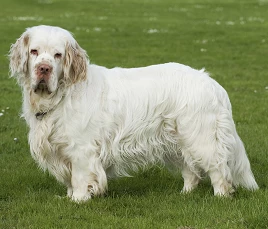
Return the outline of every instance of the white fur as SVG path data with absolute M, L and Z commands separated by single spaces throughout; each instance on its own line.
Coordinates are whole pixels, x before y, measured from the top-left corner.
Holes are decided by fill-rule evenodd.
M 107 188 L 107 177 L 122 176 L 129 175 L 132 170 L 136 171 L 155 164 L 166 165 L 170 168 L 181 169 L 184 180 L 183 192 L 189 192 L 197 186 L 202 174 L 207 173 L 211 179 L 215 195 L 227 195 L 233 191 L 232 187 L 240 185 L 252 190 L 258 189 L 242 142 L 237 134 L 232 116 L 231 105 L 226 91 L 203 70 L 199 71 L 178 63 L 171 63 L 131 69 L 117 68 L 109 69 L 89 63 L 85 52 L 77 43 L 69 32 L 58 27 L 38 26 L 26 30 L 11 48 L 10 53 L 10 70 L 12 75 L 17 77 L 23 91 L 23 115 L 30 127 L 29 142 L 33 158 L 37 161 L 41 168 L 46 169 L 67 186 L 69 196 L 76 201 L 83 201 L 89 199 L 93 195 L 103 194 Z M 53 69 L 47 84 L 51 94 L 42 91 L 34 92 L 37 83 L 36 66 L 41 63 L 48 63 Z M 37 112 L 47 112 L 40 120 L 35 116 Z M 32 49 L 38 49 L 38 56 L 30 54 Z M 54 58 L 57 52 L 62 54 L 62 58 Z

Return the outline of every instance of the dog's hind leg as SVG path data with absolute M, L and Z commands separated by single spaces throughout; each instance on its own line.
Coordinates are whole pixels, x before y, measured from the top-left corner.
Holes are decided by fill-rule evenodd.
M 181 193 L 188 193 L 195 189 L 197 187 L 200 180 L 200 177 L 195 172 L 191 171 L 188 165 L 184 164 L 181 173 L 182 171 L 182 176 L 184 180 L 184 185 L 182 190 Z
M 216 169 L 213 169 L 208 172 L 208 173 L 211 180 L 211 183 L 213 187 L 214 191 L 214 195 L 221 196 L 228 196 L 234 192 L 233 185 L 232 187 L 232 182 L 228 180 L 220 170 Z

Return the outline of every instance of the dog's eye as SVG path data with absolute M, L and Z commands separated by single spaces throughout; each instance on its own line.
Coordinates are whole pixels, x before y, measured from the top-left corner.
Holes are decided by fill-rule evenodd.
M 61 58 L 62 54 L 61 53 L 57 53 L 53 56 L 56 58 Z
M 35 49 L 33 49 L 29 52 L 33 55 L 38 55 L 38 51 Z

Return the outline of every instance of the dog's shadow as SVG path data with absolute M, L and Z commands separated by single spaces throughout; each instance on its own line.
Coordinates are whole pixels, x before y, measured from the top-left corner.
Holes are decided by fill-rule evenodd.
M 183 185 L 183 180 L 179 173 L 173 174 L 170 173 L 166 170 L 158 167 L 154 167 L 144 171 L 140 171 L 136 173 L 131 174 L 131 177 L 124 177 L 109 179 L 108 183 L 109 187 L 108 191 L 105 195 L 112 197 L 117 198 L 125 196 L 134 196 L 138 197 L 145 196 L 153 192 L 155 193 L 157 192 L 161 193 L 166 192 L 179 192 Z
M 140 171 L 136 173 L 131 173 L 132 177 L 123 177 L 108 179 L 108 190 L 104 195 L 113 198 L 118 198 L 126 196 L 135 196 L 139 197 L 144 196 L 152 192 L 172 192 L 176 191 L 179 192 L 183 185 L 183 181 L 180 174 L 171 174 L 166 170 L 158 167 L 154 167 L 144 171 Z M 33 195 L 42 196 L 51 196 L 51 194 L 55 196 L 65 197 L 67 191 L 65 186 L 57 181 L 54 177 L 47 172 L 37 169 L 35 163 L 29 163 L 28 167 L 31 168 L 24 173 L 21 173 L 18 178 L 19 181 L 14 183 L 20 186 L 20 190 L 24 190 L 26 191 L 19 194 L 29 196 L 29 194 Z
M 103 197 L 116 198 L 120 198 L 128 196 L 139 197 L 145 197 L 153 193 L 166 194 L 172 194 L 176 193 L 180 194 L 180 192 L 183 186 L 183 179 L 181 176 L 180 172 L 175 173 L 171 173 L 163 168 L 153 167 L 145 171 L 140 171 L 136 173 L 132 173 L 130 177 L 123 177 L 108 179 L 108 190 Z M 46 172 L 38 182 L 30 182 L 30 188 L 33 192 L 37 191 L 47 193 L 47 195 L 53 194 L 55 196 L 62 197 L 66 197 L 66 187 L 55 180 L 56 179 L 47 172 Z M 202 190 L 206 190 L 204 194 L 210 191 L 213 196 L 209 180 L 204 179 L 199 186 Z
M 176 192 L 179 196 L 181 190 L 183 186 L 183 179 L 180 173 L 171 173 L 165 169 L 156 167 L 154 167 L 145 171 L 141 171 L 136 173 L 130 174 L 134 176 L 128 177 L 122 177 L 110 179 L 108 181 L 108 191 L 105 193 L 104 198 L 108 198 L 117 199 L 128 197 L 146 197 L 152 193 L 162 195 L 164 192 L 167 196 L 168 194 L 174 195 Z M 40 175 L 38 179 L 32 179 L 27 182 L 27 192 L 29 192 L 33 195 L 43 196 L 42 200 L 45 199 L 52 195 L 55 197 L 59 197 L 62 198 L 66 197 L 66 187 L 55 180 L 55 178 L 47 172 L 44 174 L 38 174 Z M 213 190 L 211 186 L 208 178 L 204 178 L 199 185 L 197 189 L 192 192 L 198 192 L 198 196 L 213 196 Z M 240 187 L 238 193 L 234 193 L 234 198 L 237 194 L 242 199 L 244 195 L 246 198 L 252 192 L 243 191 Z M 40 171 L 36 173 L 44 173 Z M 30 177 L 26 178 L 30 180 Z

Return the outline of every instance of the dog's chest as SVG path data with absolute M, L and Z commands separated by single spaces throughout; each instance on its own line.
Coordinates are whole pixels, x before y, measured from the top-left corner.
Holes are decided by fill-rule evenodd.
M 43 169 L 49 169 L 49 166 L 55 166 L 65 160 L 63 152 L 65 147 L 67 146 L 67 140 L 65 135 L 64 126 L 58 122 L 54 120 L 54 122 L 48 118 L 44 116 L 43 119 L 39 120 L 38 119 L 34 120 L 34 125 L 30 125 L 29 140 L 31 151 L 33 157 L 39 164 Z

